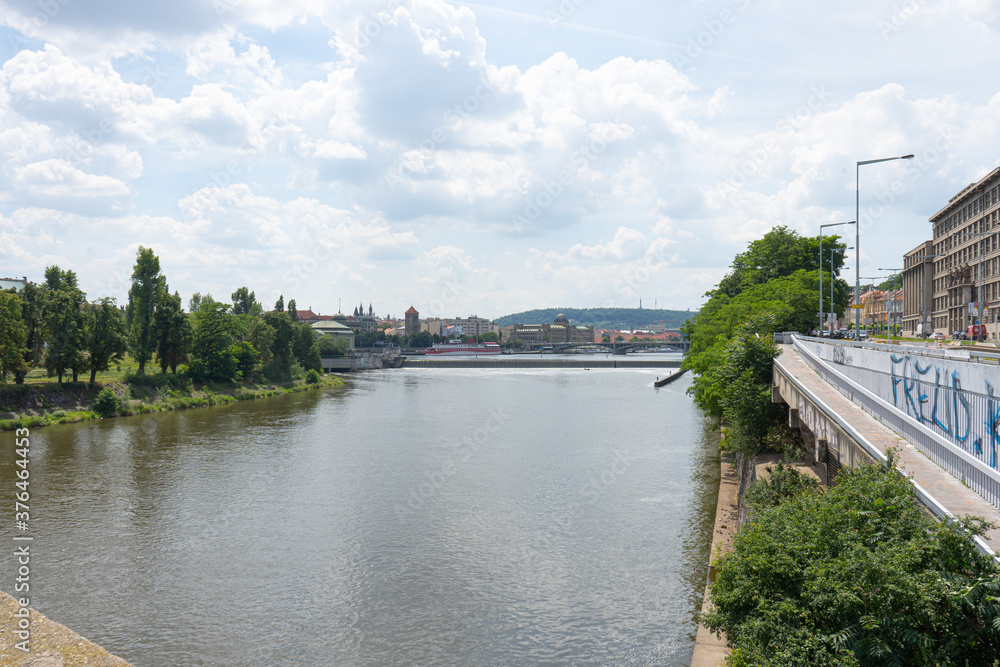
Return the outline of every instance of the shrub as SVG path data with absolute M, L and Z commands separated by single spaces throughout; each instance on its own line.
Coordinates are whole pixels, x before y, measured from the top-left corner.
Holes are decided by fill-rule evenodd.
M 311 369 L 306 372 L 306 376 L 305 380 L 307 384 L 318 384 L 320 380 L 320 373 L 313 369 Z
M 822 493 L 786 469 L 772 474 L 772 483 L 753 494 L 756 507 L 751 523 L 737 532 L 732 551 L 715 561 L 719 572 L 710 587 L 714 610 L 702 617 L 708 629 L 725 632 L 734 652 L 729 664 L 783 667 L 790 665 L 991 665 L 1000 655 L 1000 570 L 994 562 L 977 552 L 968 535 L 983 535 L 988 525 L 970 517 L 950 523 L 934 523 L 917 504 L 910 482 L 898 473 L 892 460 L 889 465 L 860 465 L 840 471 L 837 485 Z
M 93 410 L 103 418 L 114 416 L 121 408 L 118 396 L 111 388 L 104 388 L 93 401 Z

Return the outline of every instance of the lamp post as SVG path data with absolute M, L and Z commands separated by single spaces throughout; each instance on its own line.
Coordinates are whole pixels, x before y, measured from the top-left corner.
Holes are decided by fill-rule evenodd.
M 887 311 L 887 325 L 889 329 L 888 337 L 891 342 L 892 324 L 892 316 L 889 307 L 891 302 L 889 298 L 889 293 L 887 289 L 886 301 Z M 902 274 L 903 268 L 880 268 L 877 270 L 884 271 L 892 271 L 896 274 L 900 274 L 900 285 L 902 282 Z
M 856 162 L 856 215 L 855 220 L 859 222 L 856 225 L 856 241 L 855 246 L 857 250 L 856 259 L 856 275 L 855 310 L 857 311 L 860 304 L 860 239 L 859 232 L 860 228 L 859 195 L 859 176 L 860 166 L 877 163 L 902 159 L 914 159 L 913 153 L 907 155 L 862 161 Z M 859 328 L 860 322 L 860 313 L 855 312 L 855 342 L 860 340 Z
M 854 220 L 845 222 L 822 224 L 820 225 L 819 264 L 820 273 L 819 294 L 819 309 L 820 335 L 822 338 L 823 322 L 823 310 L 822 306 L 823 294 L 823 271 L 822 266 L 823 254 L 822 250 L 823 236 L 823 229 L 827 227 L 832 227 L 845 225 L 856 224 Z M 832 271 L 832 254 L 831 257 L 831 285 L 833 280 Z M 831 307 L 832 309 L 832 300 Z
M 834 287 L 835 283 L 832 272 L 834 252 L 845 252 L 853 249 L 853 246 L 842 248 L 833 248 L 830 250 L 831 258 L 830 262 L 831 270 L 831 279 L 830 283 L 831 295 L 830 302 L 831 300 L 831 311 L 833 311 L 834 295 Z M 833 331 L 833 324 L 831 321 L 831 338 Z

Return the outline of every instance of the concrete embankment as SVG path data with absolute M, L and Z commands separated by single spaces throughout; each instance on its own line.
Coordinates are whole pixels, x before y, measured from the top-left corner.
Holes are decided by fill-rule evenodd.
M 731 455 L 723 453 L 721 457 L 721 475 L 711 552 L 711 559 L 730 550 L 738 521 L 738 481 Z M 725 636 L 717 636 L 703 625 L 699 624 L 691 663 L 691 667 L 715 667 L 723 665 L 730 651 L 726 644 Z M 702 612 L 708 612 L 712 608 L 709 590 L 712 578 L 711 569 L 703 601 Z
M 15 634 L 18 622 L 14 615 L 21 609 L 16 600 L 8 594 L 0 592 L 0 618 L 4 619 L 0 631 L 0 666 L 13 667 L 131 667 L 130 663 L 112 654 L 69 629 L 51 620 L 34 610 L 30 610 L 30 636 L 27 653 L 17 648 L 16 644 L 21 641 Z
M 451 358 L 447 359 L 433 358 L 405 358 L 403 368 L 487 368 L 491 369 L 576 368 L 604 369 L 609 368 L 680 368 L 681 360 L 646 360 L 635 358 L 615 358 L 611 357 L 570 359 L 546 359 L 537 357 L 528 359 L 511 358 L 506 355 L 502 358 Z

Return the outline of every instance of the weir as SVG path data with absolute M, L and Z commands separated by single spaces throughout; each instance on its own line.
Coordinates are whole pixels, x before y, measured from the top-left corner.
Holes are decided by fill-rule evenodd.
M 527 359 L 481 358 L 452 358 L 448 359 L 406 358 L 402 365 L 407 368 L 462 368 L 515 369 L 569 368 L 599 368 L 603 369 L 614 368 L 680 368 L 681 360 L 622 358 L 547 359 L 541 358 Z

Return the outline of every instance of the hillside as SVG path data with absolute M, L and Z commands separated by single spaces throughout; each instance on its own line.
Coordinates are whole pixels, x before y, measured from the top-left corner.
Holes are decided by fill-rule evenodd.
M 504 316 L 494 320 L 498 325 L 551 323 L 559 313 L 563 313 L 573 323 L 583 325 L 591 325 L 599 329 L 619 329 L 630 330 L 643 328 L 655 324 L 662 324 L 669 328 L 677 328 L 696 313 L 691 311 L 637 308 L 549 308 L 532 310 Z

